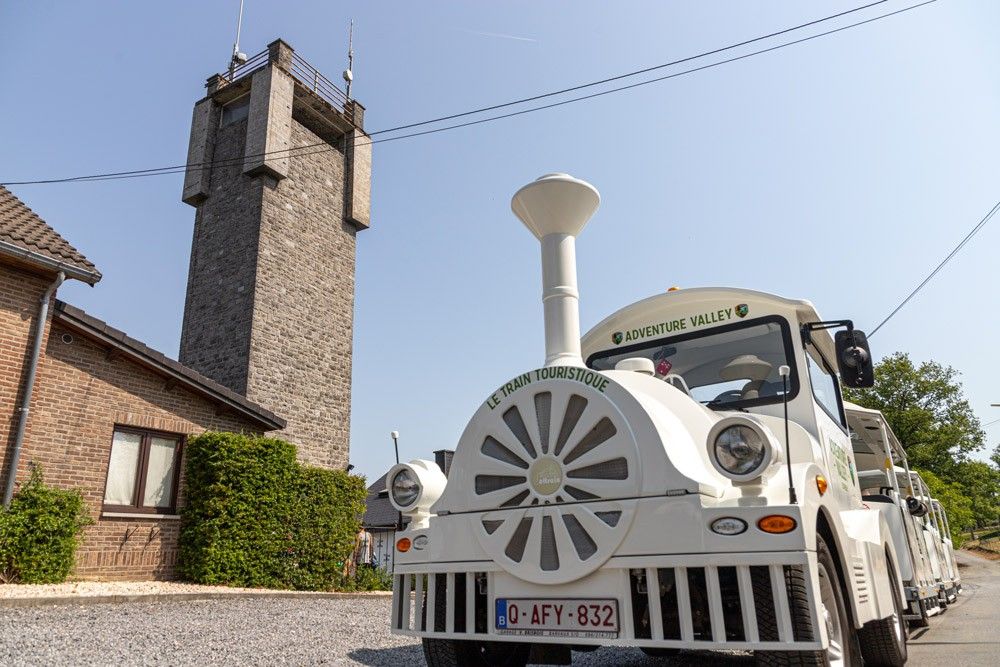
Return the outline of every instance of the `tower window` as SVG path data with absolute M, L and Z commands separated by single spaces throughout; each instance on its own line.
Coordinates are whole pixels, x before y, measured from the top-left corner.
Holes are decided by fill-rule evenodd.
M 222 110 L 221 128 L 247 118 L 249 113 L 250 99 L 249 94 L 244 96 L 224 106 Z

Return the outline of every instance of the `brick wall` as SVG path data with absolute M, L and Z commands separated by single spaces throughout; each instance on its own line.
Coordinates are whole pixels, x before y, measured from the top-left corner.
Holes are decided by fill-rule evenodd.
M 46 483 L 82 491 L 95 525 L 88 527 L 78 553 L 74 578 L 125 579 L 170 578 L 174 576 L 179 520 L 173 519 L 101 518 L 101 511 L 114 427 L 118 424 L 188 435 L 208 430 L 260 432 L 233 414 L 219 414 L 215 404 L 179 386 L 170 386 L 163 376 L 113 353 L 57 322 L 51 323 L 40 364 L 18 474 L 19 483 L 28 476 L 30 462 L 43 465 Z M 10 380 L 21 375 L 15 365 L 27 347 L 27 321 L 20 318 L 29 306 L 32 317 L 37 310 L 37 299 L 48 283 L 0 266 L 0 382 L 5 430 L 9 425 Z M 183 476 L 180 501 L 183 505 Z
M 210 181 L 210 196 L 197 209 L 195 221 L 179 356 L 181 362 L 237 392 L 246 394 L 257 258 L 263 186 L 260 178 L 244 175 L 239 157 L 243 155 L 247 121 L 243 120 L 219 129 L 214 153 L 216 160 L 231 160 L 212 169 Z
M 261 251 L 258 258 L 247 397 L 288 420 L 281 437 L 299 444 L 302 457 L 312 463 L 329 467 L 347 466 L 350 422 L 356 227 L 343 220 L 344 154 L 338 150 L 328 150 L 290 160 L 289 177 L 263 190 L 262 220 L 260 230 Z M 293 120 L 292 146 L 316 145 L 320 138 Z
M 19 270 L 4 264 L 0 264 L 0 489 L 5 488 L 8 465 L 18 418 L 17 408 L 23 399 L 22 384 L 24 369 L 30 354 L 30 344 L 39 307 L 39 300 L 53 279 L 39 276 Z
M 301 460 L 328 467 L 345 467 L 348 461 L 355 266 L 356 227 L 345 219 L 345 187 L 348 182 L 342 138 L 328 143 L 329 150 L 309 150 L 264 169 L 257 160 L 241 161 L 245 153 L 257 154 L 274 127 L 288 128 L 291 147 L 314 146 L 324 141 L 292 113 L 293 100 L 271 94 L 268 104 L 251 104 L 250 118 L 215 130 L 214 159 L 222 163 L 212 169 L 207 197 L 191 199 L 197 208 L 179 360 L 287 419 L 288 425 L 280 435 L 297 445 Z M 268 85 L 287 92 L 291 81 L 284 71 L 273 67 L 254 74 L 253 87 Z M 367 180 L 355 188 L 354 215 L 368 224 Z M 357 155 L 363 178 L 370 179 L 370 146 Z M 196 124 L 192 133 L 208 131 Z

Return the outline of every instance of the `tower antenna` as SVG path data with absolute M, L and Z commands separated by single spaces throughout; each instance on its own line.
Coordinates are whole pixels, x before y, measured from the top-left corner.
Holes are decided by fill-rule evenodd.
M 239 51 L 239 43 L 241 31 L 244 5 L 244 0 L 240 0 L 240 5 L 236 36 L 233 48 L 229 69 L 230 79 L 233 78 L 235 68 L 240 65 L 244 64 L 247 60 L 246 54 Z
M 353 60 L 354 56 L 353 45 L 353 28 L 354 22 L 352 18 L 350 23 L 349 34 L 348 67 L 342 74 L 346 84 L 346 95 L 349 101 L 351 97 L 351 88 L 353 80 Z

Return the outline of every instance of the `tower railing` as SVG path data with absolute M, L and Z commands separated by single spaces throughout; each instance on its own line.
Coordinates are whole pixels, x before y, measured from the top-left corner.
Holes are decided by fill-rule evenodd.
M 331 81 L 298 55 L 293 52 L 290 73 L 302 84 L 324 99 L 333 106 L 339 108 L 345 108 L 349 100 L 345 92 L 340 89 Z
M 299 84 L 311 91 L 353 120 L 352 106 L 346 93 L 334 83 L 296 53 L 292 52 L 287 70 Z M 270 61 L 269 50 L 265 49 L 251 57 L 245 62 L 219 75 L 219 77 L 230 84 L 266 66 Z
M 266 49 L 251 57 L 245 62 L 235 67 L 231 67 L 228 71 L 218 75 L 230 83 L 265 66 L 268 62 L 268 57 L 269 51 Z

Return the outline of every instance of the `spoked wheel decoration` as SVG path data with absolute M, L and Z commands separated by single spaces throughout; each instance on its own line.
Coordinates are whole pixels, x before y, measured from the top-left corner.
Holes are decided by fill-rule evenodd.
M 511 574 L 532 582 L 560 583 L 575 580 L 600 567 L 620 544 L 632 520 L 640 478 L 636 441 L 616 408 L 605 396 L 594 393 L 587 398 L 570 386 L 553 385 L 550 391 L 526 392 L 512 405 L 505 408 L 480 444 L 475 467 L 474 494 L 497 509 L 481 516 L 478 536 L 485 549 Z

